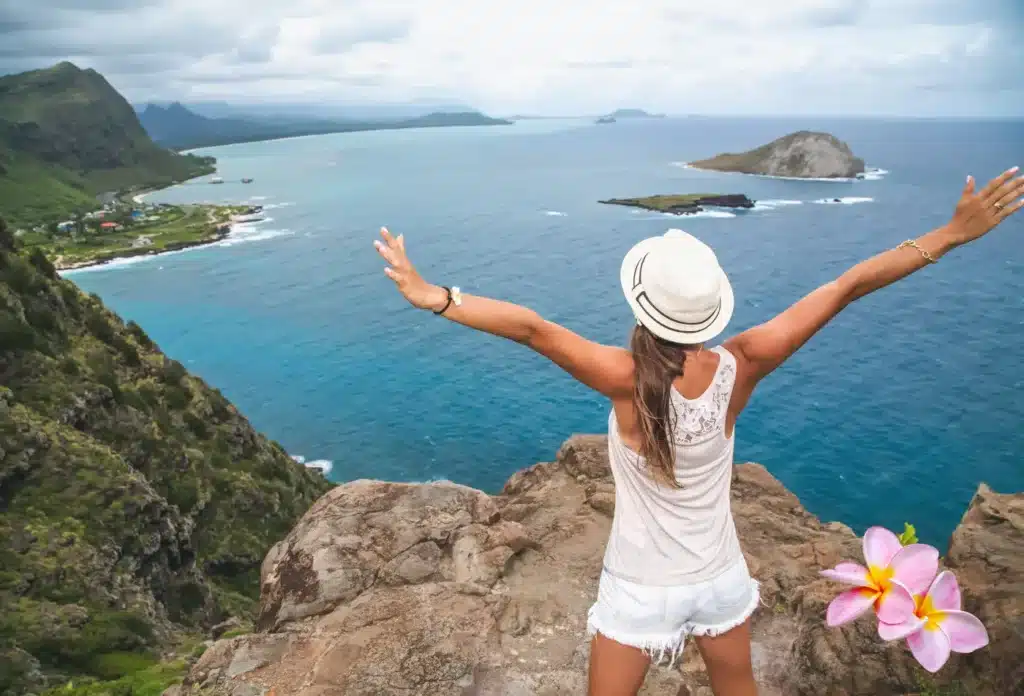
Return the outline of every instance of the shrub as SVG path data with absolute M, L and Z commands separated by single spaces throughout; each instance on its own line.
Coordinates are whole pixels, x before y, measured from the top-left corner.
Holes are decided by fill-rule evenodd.
M 0 310 L 0 351 L 21 351 L 30 350 L 36 345 L 36 332 L 17 316 L 7 311 Z
M 154 344 L 146 332 L 135 321 L 131 320 L 127 323 L 127 329 L 141 346 L 148 348 L 152 348 Z
M 30 263 L 46 276 L 53 279 L 59 278 L 55 267 L 43 251 L 37 247 L 30 253 L 29 258 Z
M 86 327 L 95 337 L 109 345 L 113 344 L 116 335 L 113 327 L 103 312 L 97 309 L 92 309 L 86 319 Z
M 187 371 L 181 363 L 175 360 L 166 358 L 161 373 L 161 377 L 164 382 L 169 385 L 177 385 L 187 376 Z
M 16 246 L 16 238 L 4 219 L 0 217 L 0 249 L 10 250 L 14 250 Z

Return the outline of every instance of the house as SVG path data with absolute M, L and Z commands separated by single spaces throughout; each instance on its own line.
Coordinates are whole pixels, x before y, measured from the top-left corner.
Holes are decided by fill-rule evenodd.
M 114 222 L 102 222 L 100 227 L 105 230 L 115 230 L 120 228 L 120 225 Z

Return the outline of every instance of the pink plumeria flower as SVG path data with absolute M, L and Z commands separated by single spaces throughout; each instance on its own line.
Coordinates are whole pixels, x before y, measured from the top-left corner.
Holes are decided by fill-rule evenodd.
M 863 550 L 867 567 L 851 562 L 841 562 L 832 569 L 820 571 L 825 577 L 854 586 L 836 597 L 828 606 L 826 618 L 828 626 L 839 626 L 855 619 L 873 607 L 879 619 L 888 624 L 901 624 L 914 615 L 915 607 L 914 595 L 925 592 L 937 573 L 939 553 L 936 548 L 923 544 L 901 545 L 897 536 L 887 529 L 878 526 L 867 529 L 863 539 Z
M 949 658 L 951 652 L 970 653 L 988 644 L 989 640 L 985 627 L 977 617 L 961 610 L 961 596 L 956 577 L 950 571 L 943 571 L 933 581 L 926 593 L 917 595 L 915 599 L 915 610 L 912 616 L 898 624 L 880 622 L 877 630 L 882 640 L 896 640 L 904 637 L 913 655 L 926 670 L 933 673 L 939 670 Z

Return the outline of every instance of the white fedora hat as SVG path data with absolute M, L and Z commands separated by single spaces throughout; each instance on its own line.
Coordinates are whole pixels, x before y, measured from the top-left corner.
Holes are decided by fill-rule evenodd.
M 663 235 L 646 239 L 638 243 L 625 255 L 620 272 L 622 289 L 638 322 L 658 337 L 674 343 L 693 344 L 706 342 L 721 333 L 730 321 L 734 308 L 734 297 L 731 285 L 711 248 L 693 236 L 679 229 L 670 229 Z

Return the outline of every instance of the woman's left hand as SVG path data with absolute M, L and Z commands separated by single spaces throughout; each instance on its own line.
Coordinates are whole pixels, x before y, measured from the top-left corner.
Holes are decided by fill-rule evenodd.
M 381 234 L 383 241 L 375 240 L 373 245 L 389 265 L 384 271 L 387 276 L 392 279 L 405 299 L 417 309 L 439 310 L 447 303 L 447 294 L 444 289 L 427 283 L 419 274 L 408 258 L 405 247 L 403 234 L 394 238 L 387 229 L 382 227 Z

